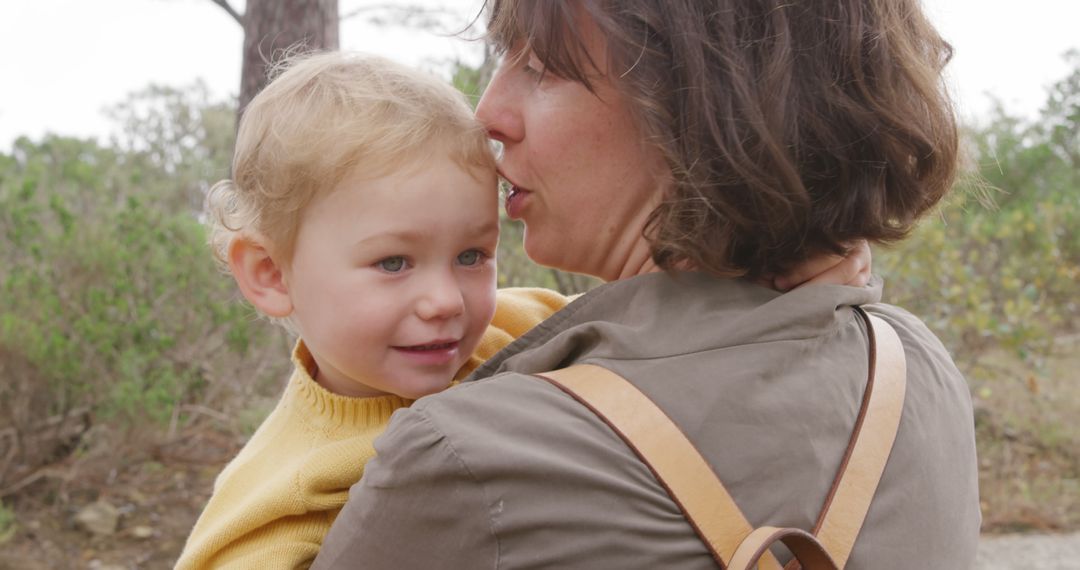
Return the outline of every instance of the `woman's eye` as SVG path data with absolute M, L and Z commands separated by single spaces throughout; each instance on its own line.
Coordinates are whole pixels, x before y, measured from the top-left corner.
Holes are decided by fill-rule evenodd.
M 526 58 L 523 68 L 527 74 L 535 76 L 539 78 L 543 77 L 545 74 L 545 67 L 543 64 L 535 54 L 530 54 L 528 58 Z
M 473 266 L 478 264 L 483 261 L 484 254 L 477 250 L 473 249 L 472 250 L 468 250 L 458 255 L 457 260 L 460 265 L 467 266 Z
M 403 270 L 406 265 L 404 257 L 400 256 L 394 256 L 379 261 L 375 264 L 378 268 L 389 273 L 397 273 Z

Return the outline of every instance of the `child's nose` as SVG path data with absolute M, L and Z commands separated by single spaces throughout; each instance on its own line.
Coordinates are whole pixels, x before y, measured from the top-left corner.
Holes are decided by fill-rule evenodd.
M 453 317 L 462 314 L 464 310 L 464 299 L 457 282 L 451 278 L 443 278 L 429 284 L 419 300 L 417 307 L 418 316 L 423 320 L 442 319 Z

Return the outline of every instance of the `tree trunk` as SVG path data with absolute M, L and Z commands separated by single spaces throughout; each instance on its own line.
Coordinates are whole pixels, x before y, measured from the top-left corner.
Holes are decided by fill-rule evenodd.
M 301 51 L 332 50 L 339 48 L 339 23 L 338 0 L 248 0 L 243 18 L 244 37 L 243 56 L 238 116 L 252 99 L 268 82 L 267 71 L 269 66 L 281 58 L 286 51 L 296 49 L 299 45 Z

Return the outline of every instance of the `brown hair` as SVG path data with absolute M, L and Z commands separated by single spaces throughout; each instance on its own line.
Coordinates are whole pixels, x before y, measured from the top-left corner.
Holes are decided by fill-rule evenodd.
M 788 269 L 809 255 L 822 251 L 843 252 L 845 243 L 858 238 L 887 243 L 907 236 L 916 220 L 939 201 L 951 185 L 956 166 L 958 127 L 940 74 L 953 53 L 923 14 L 918 0 L 849 0 L 793 2 L 778 0 L 490 0 L 489 32 L 500 48 L 527 47 L 542 61 L 547 72 L 591 86 L 590 77 L 604 68 L 628 102 L 648 142 L 658 148 L 670 166 L 674 185 L 650 218 L 646 231 L 656 263 L 665 268 L 688 265 L 723 276 L 771 274 Z M 581 35 L 583 17 L 591 17 L 607 40 L 609 62 L 589 62 Z

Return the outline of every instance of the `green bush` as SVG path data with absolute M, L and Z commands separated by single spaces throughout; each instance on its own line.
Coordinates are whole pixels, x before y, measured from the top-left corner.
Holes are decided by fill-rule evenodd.
M 17 141 L 10 155 L 0 155 L 0 347 L 24 360 L 48 397 L 34 399 L 45 404 L 31 414 L 11 408 L 16 400 L 0 396 L 0 412 L 9 418 L 60 414 L 86 406 L 96 415 L 115 416 L 124 422 L 173 420 L 183 404 L 197 405 L 231 387 L 221 374 L 255 366 L 245 361 L 254 346 L 269 345 L 276 332 L 238 301 L 232 281 L 219 273 L 211 259 L 200 219 L 201 198 L 209 181 L 226 174 L 228 144 L 220 142 L 232 137 L 231 106 L 207 104 L 203 87 L 182 90 L 152 88 L 112 110 L 114 116 L 126 126 L 122 138 L 106 148 L 93 141 L 49 136 L 36 143 L 24 138 Z M 237 387 L 249 386 L 256 379 L 236 378 Z
M 17 529 L 17 521 L 14 511 L 9 508 L 0 500 L 0 546 L 13 537 Z
M 875 258 L 876 270 L 886 276 L 886 299 L 922 316 L 959 358 L 971 359 L 990 346 L 1006 347 L 1024 358 L 1046 353 L 1053 345 L 1054 336 L 1075 327 L 1080 310 L 1076 294 L 1080 273 L 1080 249 L 1075 228 L 1080 227 L 1080 204 L 1065 194 L 1011 203 L 1008 208 L 994 209 L 961 192 L 944 205 L 938 216 L 924 222 L 909 240 Z
M 972 160 L 967 172 L 937 215 L 923 222 L 911 238 L 875 258 L 875 269 L 886 276 L 887 300 L 903 306 L 924 318 L 959 358 L 972 360 L 988 347 L 1004 347 L 1026 360 L 1036 361 L 1053 347 L 1055 337 L 1075 330 L 1080 314 L 1080 298 L 1077 294 L 1080 277 L 1080 70 L 1080 55 L 1073 53 L 1074 72 L 1053 87 L 1040 118 L 1029 122 L 1009 115 L 999 106 L 986 125 L 971 129 L 965 137 Z

